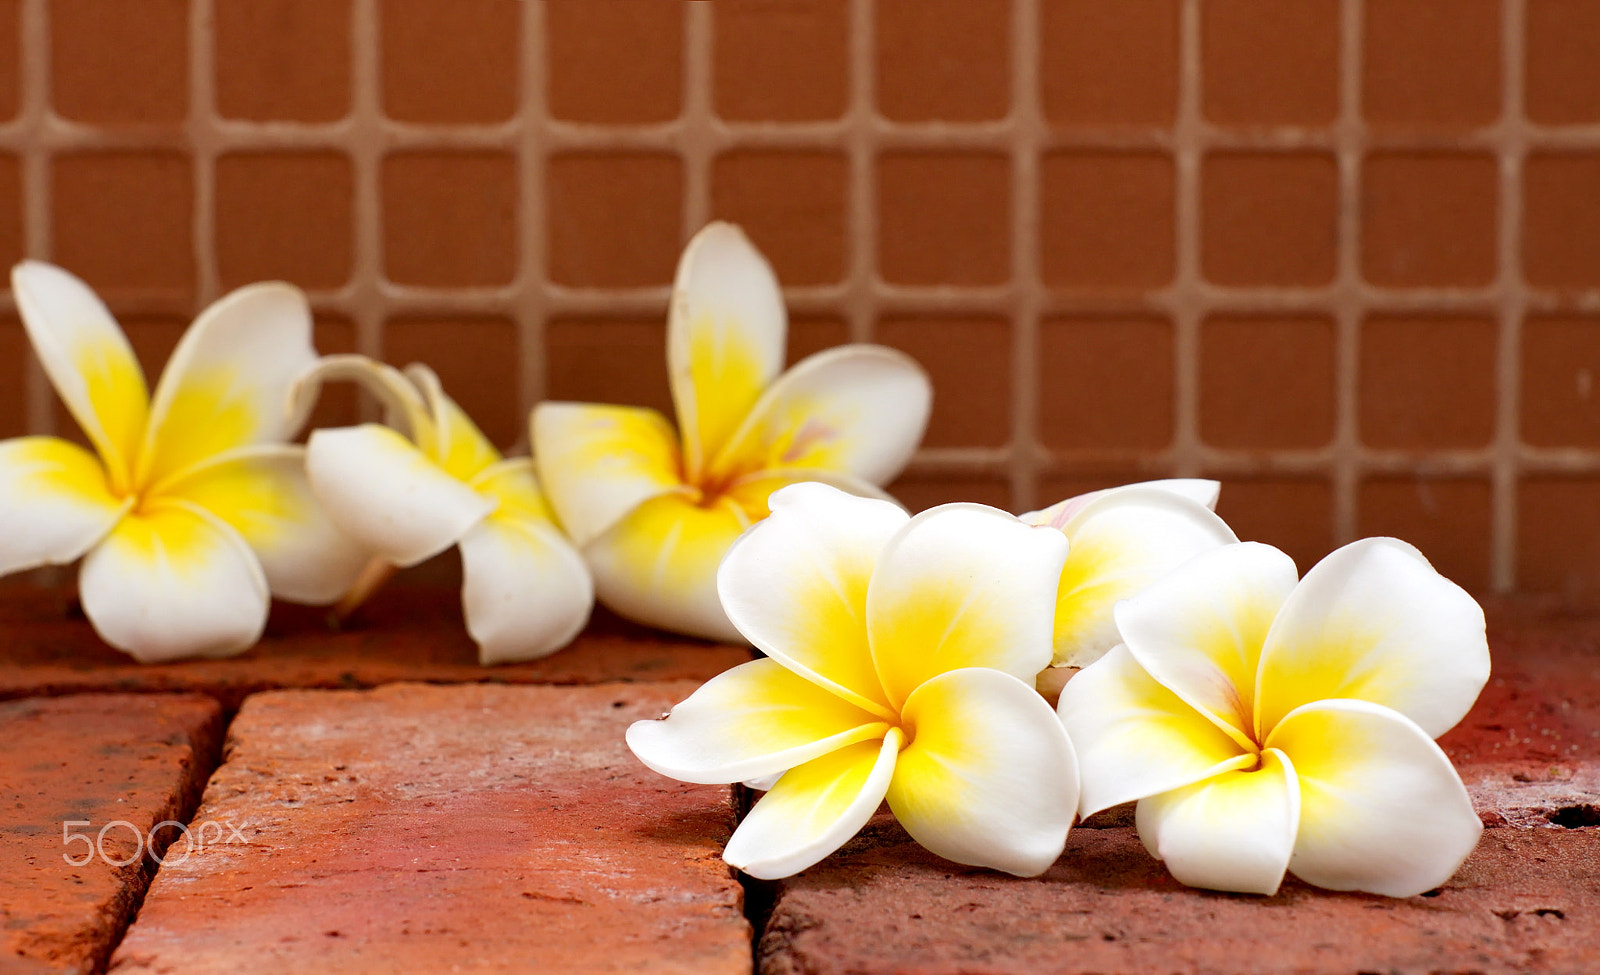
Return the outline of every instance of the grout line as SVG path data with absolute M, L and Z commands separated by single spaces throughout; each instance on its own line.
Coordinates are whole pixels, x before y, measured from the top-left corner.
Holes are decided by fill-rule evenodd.
M 531 455 L 532 444 L 526 421 L 533 407 L 548 395 L 549 381 L 545 337 L 549 316 L 547 246 L 545 232 L 547 214 L 545 136 L 549 126 L 546 7 L 542 4 L 523 4 L 521 21 L 520 102 L 516 119 L 520 132 L 518 143 L 518 261 L 512 312 L 518 335 L 520 361 L 518 399 L 521 435 L 529 437 L 528 450 Z
M 353 0 L 351 10 L 351 102 L 343 130 L 348 141 L 343 147 L 351 159 L 354 198 L 352 208 L 354 250 L 346 309 L 355 326 L 357 352 L 375 358 L 382 358 L 387 307 L 383 284 L 383 265 L 381 169 L 385 145 L 381 121 L 381 72 L 378 0 Z M 375 399 L 365 395 L 360 397 L 362 420 L 377 420 L 379 412 Z
M 676 129 L 676 144 L 683 168 L 684 190 L 683 204 L 684 238 L 685 242 L 708 222 L 711 216 L 710 181 L 712 158 L 716 148 L 712 102 L 713 25 L 711 4 L 707 3 L 684 3 L 684 77 L 683 106 Z
M 1203 154 L 1200 109 L 1201 64 L 1200 37 L 1200 0 L 1183 0 L 1180 17 L 1178 106 L 1174 123 L 1175 209 L 1175 275 L 1170 289 L 1174 347 L 1174 429 L 1171 450 L 1172 476 L 1191 477 L 1209 473 L 1202 469 L 1203 446 L 1199 435 L 1200 389 L 1200 336 L 1202 309 L 1200 170 Z
M 1336 423 L 1333 446 L 1333 544 L 1342 545 L 1357 537 L 1360 522 L 1359 493 L 1363 453 L 1359 417 L 1361 342 L 1365 314 L 1361 256 L 1362 233 L 1363 175 L 1366 134 L 1362 111 L 1363 46 L 1364 42 L 1363 0 L 1342 0 L 1340 5 L 1339 112 L 1334 132 L 1339 185 L 1336 280 L 1331 299 L 1335 328 Z
M 1012 95 L 1009 122 L 1011 129 L 1012 192 L 1011 277 L 1013 300 L 1011 403 L 1012 410 L 1010 490 L 1013 510 L 1020 512 L 1040 507 L 1038 470 L 1044 449 L 1039 437 L 1040 369 L 1040 315 L 1044 290 L 1040 269 L 1040 145 L 1046 128 L 1039 103 L 1039 0 L 1014 0 L 1012 26 Z
M 192 157 L 194 194 L 192 220 L 193 234 L 192 241 L 195 278 L 195 312 L 217 299 L 221 290 L 215 219 L 216 162 L 220 147 L 215 136 L 218 120 L 215 98 L 213 21 L 214 17 L 213 0 L 191 0 L 189 8 L 189 106 L 185 129 Z
M 873 0 L 850 0 L 849 10 L 850 24 L 847 61 L 850 74 L 849 101 L 844 122 L 850 170 L 848 193 L 849 226 L 847 245 L 849 249 L 847 278 L 842 302 L 852 342 L 872 342 L 876 326 L 878 274 L 876 260 L 878 233 L 876 206 L 876 144 L 874 55 L 875 35 Z
M 1525 40 L 1525 0 L 1502 0 L 1502 110 L 1497 149 L 1499 196 L 1496 218 L 1497 242 L 1497 288 L 1500 292 L 1496 382 L 1497 394 L 1493 448 L 1495 455 L 1491 499 L 1491 588 L 1497 592 L 1510 592 L 1516 585 L 1520 420 L 1521 338 L 1527 300 L 1520 262 L 1523 217 L 1521 189 L 1522 173 L 1527 151 L 1524 96 Z

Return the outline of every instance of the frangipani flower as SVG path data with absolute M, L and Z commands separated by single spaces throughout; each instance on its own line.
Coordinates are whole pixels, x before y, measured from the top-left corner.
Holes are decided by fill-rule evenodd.
M 1070 549 L 1057 592 L 1053 666 L 1082 667 L 1101 657 L 1120 641 L 1112 611 L 1117 603 L 1198 554 L 1239 540 L 1213 511 L 1221 485 L 1210 479 L 1169 479 L 1137 483 L 1081 495 L 1018 517 L 1030 525 L 1056 527 L 1069 538 Z
M 589 562 L 601 602 L 632 619 L 688 634 L 732 641 L 740 639 L 717 600 L 716 569 L 724 553 L 745 528 L 768 515 L 767 497 L 784 484 L 818 480 L 862 496 L 883 496 L 877 487 L 902 470 L 920 440 L 932 402 L 928 378 L 914 362 L 894 349 L 850 344 L 813 355 L 780 376 L 785 353 L 786 315 L 775 276 L 767 263 L 735 226 L 713 222 L 693 238 L 678 265 L 667 325 L 669 378 L 678 421 L 677 433 L 656 411 L 634 407 L 542 402 L 533 413 L 533 437 L 539 474 L 562 524 Z
M 1483 612 L 1469 595 L 1438 574 L 1413 547 L 1394 539 L 1372 538 L 1337 549 L 1297 582 L 1293 561 L 1274 548 L 1250 542 L 1202 554 L 1116 608 L 1124 643 L 1076 675 L 1062 692 L 1058 709 L 1082 761 L 1082 814 L 1137 799 L 1137 827 L 1146 846 L 1185 885 L 1274 894 L 1286 870 L 1316 886 L 1397 896 L 1413 895 L 1443 884 L 1472 850 L 1482 828 L 1459 778 L 1434 740 L 1465 716 L 1489 675 Z
M 152 398 L 130 345 L 102 302 L 83 282 L 57 267 L 30 261 L 13 268 L 12 285 L 24 326 L 50 381 L 94 448 L 94 452 L 54 437 L 30 436 L 0 442 L 0 574 L 83 558 L 78 582 L 84 611 L 103 640 L 145 662 L 236 653 L 257 642 L 267 617 L 270 594 L 297 602 L 332 602 L 350 585 L 366 555 L 328 522 L 305 484 L 302 448 L 283 443 L 303 422 L 290 411 L 289 389 L 295 376 L 314 361 L 309 310 L 300 291 L 283 283 L 256 284 L 237 290 L 208 307 L 180 340 Z
M 434 372 L 416 363 L 402 372 L 359 356 L 329 356 L 303 378 L 300 395 L 309 401 L 325 379 L 354 379 L 377 394 L 388 409 L 390 423 L 404 427 L 410 439 L 390 427 L 374 423 L 314 431 L 307 446 L 307 467 L 313 490 L 340 528 L 394 567 L 410 567 L 459 544 L 463 570 L 463 607 L 468 631 L 477 644 L 484 665 L 543 657 L 565 646 L 586 625 L 593 602 L 592 583 L 583 562 L 556 525 L 537 482 L 531 457 L 504 459 L 454 401 L 444 393 Z
M 855 835 L 885 799 L 911 837 L 946 859 L 1032 876 L 1046 870 L 1061 852 L 1077 803 L 1077 771 L 1071 744 L 1031 679 L 1049 660 L 1052 597 L 1067 546 L 1063 535 L 1029 529 L 1001 511 L 974 504 L 945 505 L 910 518 L 890 502 L 851 496 L 820 483 L 781 488 L 770 499 L 772 514 L 734 544 L 718 572 L 718 587 L 730 620 L 767 656 L 714 677 L 660 721 L 637 721 L 627 732 L 628 745 L 648 767 L 683 781 L 713 784 L 765 779 L 771 786 L 732 835 L 723 858 L 759 879 L 787 876 L 819 861 Z

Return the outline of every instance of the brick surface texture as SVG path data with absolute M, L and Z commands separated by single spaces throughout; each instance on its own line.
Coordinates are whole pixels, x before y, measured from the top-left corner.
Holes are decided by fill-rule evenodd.
M 734 815 L 727 788 L 683 785 L 649 773 L 626 752 L 621 733 L 630 721 L 659 714 L 694 688 L 691 682 L 648 686 L 617 684 L 578 688 L 395 685 L 362 692 L 284 691 L 251 697 L 230 729 L 225 761 L 212 780 L 195 819 L 240 825 L 248 843 L 219 843 L 163 870 L 110 966 L 116 973 L 365 972 L 424 971 L 741 972 L 750 967 L 750 934 L 739 885 L 719 857 Z

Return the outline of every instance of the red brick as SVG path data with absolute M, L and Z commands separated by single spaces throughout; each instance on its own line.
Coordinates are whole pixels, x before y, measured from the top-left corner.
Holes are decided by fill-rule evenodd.
M 138 829 L 141 845 L 155 825 L 170 820 L 186 822 L 217 759 L 222 725 L 218 703 L 196 695 L 81 695 L 0 703 L 0 782 L 6 782 L 6 804 L 0 813 L 0 915 L 0 971 L 99 971 L 147 887 L 154 863 L 136 850 L 133 830 Z M 63 843 L 66 821 L 78 821 L 69 831 L 96 840 L 106 826 L 101 852 L 80 865 L 70 865 L 63 859 L 83 860 L 83 842 Z M 181 835 L 171 826 L 154 833 L 159 844 Z
M 746 649 L 677 638 L 630 623 L 598 609 L 589 628 L 570 646 L 543 660 L 486 668 L 477 664 L 477 652 L 461 621 L 458 589 L 442 586 L 404 584 L 404 576 L 360 608 L 339 633 L 328 629 L 323 608 L 275 605 L 263 642 L 240 657 L 143 666 L 102 643 L 74 606 L 70 592 L 45 592 L 26 586 L 0 592 L 0 698 L 97 690 L 198 691 L 210 694 L 232 709 L 253 692 L 283 688 L 360 688 L 398 681 L 590 684 L 609 681 L 704 680 L 750 658 Z
M 727 787 L 683 785 L 647 771 L 627 752 L 622 735 L 629 722 L 659 714 L 694 689 L 689 683 L 576 688 L 396 685 L 369 692 L 288 691 L 249 699 L 230 730 L 229 758 L 213 777 L 195 820 L 241 825 L 249 844 L 213 844 L 163 868 L 112 963 L 118 973 L 480 971 L 557 971 L 746 972 L 750 965 L 749 925 L 741 912 L 742 890 L 720 858 L 734 815 Z

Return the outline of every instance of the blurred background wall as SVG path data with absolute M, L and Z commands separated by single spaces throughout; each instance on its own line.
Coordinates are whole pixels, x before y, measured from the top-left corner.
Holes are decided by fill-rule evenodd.
M 1283 546 L 1304 568 L 1335 545 L 1368 533 L 1404 536 L 1470 589 L 1544 592 L 1600 603 L 1600 34 L 1600 0 L 345 0 L 0 0 L 0 263 L 33 256 L 68 266 L 107 296 L 153 375 L 193 312 L 228 289 L 261 278 L 286 278 L 310 291 L 321 349 L 427 362 L 498 443 L 522 440 L 527 409 L 542 397 L 669 405 L 662 352 L 666 288 L 683 241 L 714 216 L 739 221 L 774 262 L 791 308 L 793 355 L 852 339 L 893 344 L 921 360 L 935 380 L 936 409 L 923 451 L 894 490 L 912 507 L 969 498 L 1020 510 L 1115 482 L 1181 474 L 1222 478 L 1221 511 L 1242 535 Z M 8 293 L 0 297 L 0 436 L 72 427 L 31 359 Z M 343 390 L 324 403 L 321 423 L 350 423 L 371 409 Z

